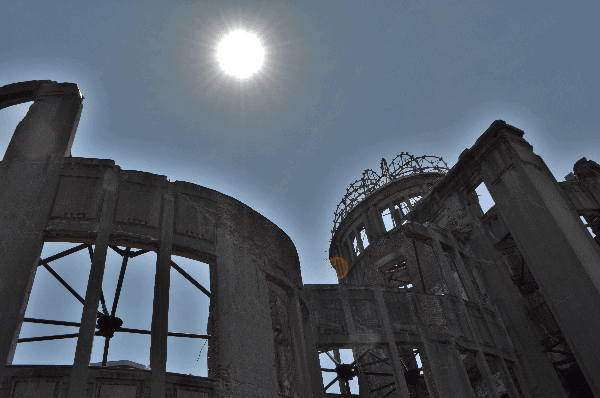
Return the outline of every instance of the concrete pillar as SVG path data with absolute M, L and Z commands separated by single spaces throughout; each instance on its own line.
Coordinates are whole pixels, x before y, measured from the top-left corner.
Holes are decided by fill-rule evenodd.
M 451 351 L 452 357 L 456 365 L 456 369 L 458 373 L 458 380 L 460 380 L 461 386 L 467 397 L 475 398 L 475 394 L 471 385 L 466 368 L 465 369 L 464 363 L 460 356 L 460 352 L 457 350 L 456 345 L 452 346 Z
M 325 398 L 325 394 L 322 376 L 320 369 L 320 361 L 315 342 L 313 325 L 308 316 L 310 314 L 302 314 L 302 321 L 307 351 L 307 363 L 310 376 L 310 385 L 313 398 Z
M 382 220 L 381 221 L 381 216 L 374 207 L 370 207 L 365 213 L 365 227 L 367 235 L 369 242 L 373 242 L 379 238 L 379 236 L 385 233 L 385 227 Z
M 401 398 L 410 398 L 410 394 L 406 382 L 404 375 L 404 368 L 401 363 L 398 350 L 394 336 L 393 330 L 390 322 L 382 291 L 381 286 L 373 286 L 372 288 L 376 299 L 378 312 L 382 323 L 384 334 L 386 340 L 395 383 L 396 389 L 395 396 Z
M 163 209 L 161 227 L 160 245 L 157 256 L 155 279 L 151 333 L 150 365 L 151 369 L 151 398 L 165 398 L 166 392 L 166 372 L 169 306 L 170 274 L 173 232 L 174 200 L 171 183 L 163 197 Z
M 567 398 L 560 381 L 548 357 L 544 354 L 543 349 L 536 336 L 536 332 L 522 309 L 520 300 L 522 296 L 518 289 L 511 280 L 499 254 L 488 239 L 488 235 L 473 206 L 465 206 L 472 221 L 473 228 L 469 239 L 475 262 L 479 263 L 478 271 L 482 278 L 486 288 L 505 324 L 509 335 L 514 346 L 518 361 L 523 372 L 524 384 L 529 386 L 532 397 L 537 398 L 553 397 L 560 398 Z M 466 198 L 462 196 L 463 204 L 466 204 Z
M 482 177 L 492 197 L 501 216 L 525 259 L 540 289 L 564 335 L 591 389 L 596 396 L 600 396 L 600 344 L 597 337 L 600 332 L 600 249 L 586 230 L 575 211 L 541 158 L 533 153 L 531 145 L 522 139 L 523 132 L 507 126 L 498 129 L 497 138 L 482 162 Z
M 395 228 L 396 226 L 397 228 L 400 224 L 402 219 L 402 217 L 399 212 L 392 203 L 391 205 L 390 203 L 389 210 L 391 215 L 394 221 Z
M 215 278 L 211 277 L 211 306 L 215 300 L 215 319 L 213 328 L 218 334 L 215 344 L 215 375 L 222 380 L 221 394 L 235 397 L 259 398 L 278 396 L 272 323 L 269 307 L 268 290 L 264 274 L 258 268 L 256 263 L 243 247 L 235 242 L 230 235 L 230 231 L 223 226 L 217 226 L 217 257 L 213 267 Z M 212 280 L 216 282 L 212 288 Z
M 288 294 L 288 314 L 290 330 L 294 331 L 291 334 L 295 363 L 297 371 L 297 376 L 299 392 L 299 397 L 310 397 L 309 378 L 307 359 L 308 355 L 306 351 L 306 345 L 304 337 L 304 325 L 303 327 L 299 301 L 298 292 L 295 290 Z
M 452 271 L 451 265 L 449 264 L 444 251 L 439 241 L 435 239 L 432 239 L 432 247 L 435 253 L 438 260 L 438 263 L 442 271 L 443 276 L 450 295 L 454 296 L 462 300 L 461 294 L 457 282 L 453 276 Z
M 500 363 L 502 370 L 503 375 L 505 380 L 506 380 L 507 388 L 511 397 L 518 398 L 519 398 L 519 394 L 513 379 L 512 378 L 508 369 L 505 361 L 504 358 L 500 357 L 499 356 L 498 360 Z
M 0 381 L 4 375 L 4 366 L 12 356 L 24 314 L 33 275 L 43 246 L 43 232 L 51 211 L 65 157 L 69 155 L 82 107 L 82 99 L 76 84 L 58 84 L 51 81 L 39 85 L 31 99 L 35 100 L 25 117 L 16 128 L 0 166 L 0 284 Z M 0 109 L 16 102 L 0 96 Z
M 68 398 L 79 398 L 84 397 L 86 392 L 90 361 L 93 344 L 99 302 L 102 290 L 102 284 L 109 241 L 116 202 L 119 182 L 119 169 L 115 167 L 105 170 L 103 186 L 104 198 L 95 245 L 82 314 L 74 361 L 72 368 L 68 393 Z
M 485 356 L 482 351 L 478 350 L 476 354 L 475 362 L 485 384 L 490 398 L 500 398 L 496 390 L 495 385 L 493 381 L 493 377 L 490 370 Z
M 417 330 L 423 345 L 423 349 L 424 355 L 421 355 L 421 360 L 426 361 L 431 370 L 434 380 L 429 380 L 429 375 L 425 374 L 426 379 L 429 389 L 432 390 L 434 384 L 440 398 L 475 398 L 475 396 L 461 361 L 457 354 L 454 344 L 442 344 L 431 340 L 428 335 L 426 328 L 417 320 Z M 412 305 L 415 314 L 418 313 L 416 300 L 419 299 L 414 295 Z M 430 391 L 430 395 L 433 396 L 433 391 Z

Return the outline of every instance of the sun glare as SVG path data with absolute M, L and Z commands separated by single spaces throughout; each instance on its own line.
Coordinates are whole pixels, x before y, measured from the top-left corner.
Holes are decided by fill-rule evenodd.
M 222 39 L 217 48 L 217 58 L 221 67 L 226 74 L 234 76 L 241 79 L 249 77 L 258 71 L 263 64 L 264 56 L 264 50 L 258 38 L 253 34 L 241 30 L 237 30 L 230 33 Z

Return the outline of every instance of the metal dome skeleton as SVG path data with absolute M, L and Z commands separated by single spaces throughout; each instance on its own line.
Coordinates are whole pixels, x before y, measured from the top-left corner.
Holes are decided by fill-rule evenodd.
M 430 172 L 446 173 L 449 169 L 444 160 L 440 157 L 429 155 L 425 155 L 418 157 L 413 156 L 406 152 L 402 152 L 393 159 L 389 165 L 383 157 L 380 166 L 381 171 L 380 174 L 370 169 L 364 171 L 361 178 L 352 183 L 347 189 L 345 194 L 341 201 L 338 205 L 334 214 L 334 225 L 332 231 L 332 238 L 335 233 L 339 224 L 349 213 L 352 209 L 373 192 L 390 182 L 402 177 L 414 174 Z

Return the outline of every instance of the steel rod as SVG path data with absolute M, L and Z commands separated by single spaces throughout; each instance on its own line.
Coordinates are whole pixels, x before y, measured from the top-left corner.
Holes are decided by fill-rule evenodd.
M 49 265 L 44 263 L 43 265 L 61 284 L 66 288 L 83 304 L 84 304 L 84 300 L 74 289 L 70 287 L 70 285 L 53 270 Z
M 211 296 L 210 292 L 207 290 L 201 285 L 192 277 L 188 274 L 180 267 L 175 263 L 176 262 L 171 261 L 171 265 L 183 276 L 187 279 L 205 294 L 210 298 Z
M 359 361 L 366 355 L 370 352 L 370 349 L 367 349 L 357 358 L 349 365 L 353 366 Z
M 103 353 L 102 366 L 107 366 L 108 353 L 109 349 L 110 341 L 110 337 L 105 337 L 104 351 Z
M 125 251 L 125 256 L 124 254 L 123 259 L 119 277 L 112 308 L 111 315 L 111 321 L 115 316 L 115 315 L 120 295 L 125 274 L 128 261 L 128 256 L 131 249 L 128 247 Z
M 386 385 L 378 387 L 372 390 L 369 391 L 372 393 L 382 389 L 389 387 L 396 384 L 394 383 L 396 382 L 391 382 L 393 383 L 390 383 Z
M 395 387 L 389 391 L 384 395 L 380 398 L 385 398 L 387 397 L 395 391 L 396 391 L 396 387 Z
M 326 391 L 329 387 L 331 387 L 337 380 L 338 382 L 339 376 L 338 376 L 332 380 L 325 388 L 324 390 Z
M 329 357 L 336 365 L 340 365 L 340 361 L 339 363 L 328 351 L 326 353 Z
M 387 359 L 383 359 L 375 361 L 374 361 L 363 364 L 360 364 L 361 367 L 365 367 L 369 366 L 383 362 L 387 362 Z
M 125 251 L 121 249 L 116 246 L 110 245 L 109 247 L 114 251 L 120 255 L 123 256 L 127 255 L 129 258 L 133 258 L 146 253 L 150 251 L 147 250 L 139 250 L 135 252 L 131 252 L 127 254 L 126 253 Z M 128 247 L 127 249 L 132 249 Z
M 24 318 L 23 320 L 24 322 L 35 323 L 46 324 L 64 326 L 70 326 L 79 327 L 81 323 L 50 320 L 31 318 Z
M 47 336 L 29 338 L 26 338 L 18 339 L 17 343 L 43 341 L 54 340 L 78 337 L 79 333 L 76 333 L 72 334 L 59 335 Z
M 389 365 L 389 360 L 387 358 L 383 358 L 377 355 L 372 352 L 369 352 L 370 355 L 380 360 L 381 360 Z
M 192 334 L 186 333 L 168 332 L 168 336 L 173 337 L 182 337 L 193 338 L 210 339 L 211 337 L 210 335 Z M 120 328 L 115 332 L 124 332 L 140 334 L 151 334 L 151 331 L 135 329 L 124 328 Z
M 69 249 L 45 259 L 40 259 L 38 266 L 50 263 L 51 262 L 69 255 L 81 250 L 90 245 L 86 244 L 82 244 L 70 249 Z
M 168 336 L 173 337 L 182 337 L 193 338 L 210 339 L 211 337 L 210 335 L 192 334 L 186 333 L 168 332 Z
M 108 312 L 104 296 L 102 289 L 101 291 L 101 302 L 102 308 L 104 315 L 108 315 Z
M 364 372 L 362 373 L 366 375 L 379 376 L 395 376 L 391 373 L 387 373 L 371 372 Z

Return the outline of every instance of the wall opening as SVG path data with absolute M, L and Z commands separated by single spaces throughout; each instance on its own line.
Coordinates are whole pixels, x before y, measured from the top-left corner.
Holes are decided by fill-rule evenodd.
M 416 204 L 421 198 L 421 196 L 416 196 L 414 197 L 409 199 L 410 204 L 414 207 Z
M 0 110 L 0 160 L 2 160 L 15 130 L 18 124 L 26 115 L 33 101 L 11 106 L 4 109 Z
M 386 207 L 386 208 L 381 211 L 381 215 L 383 220 L 386 231 L 389 231 L 395 227 L 395 224 L 389 208 Z
M 585 216 L 580 216 L 580 218 L 584 224 L 591 235 L 595 238 L 596 236 L 591 227 L 587 225 L 592 224 L 583 217 Z M 591 217 L 589 218 L 594 218 L 594 221 L 597 221 L 599 217 Z
M 353 231 L 350 235 L 350 241 L 352 242 L 352 246 L 355 254 L 358 256 L 361 254 L 360 248 L 358 244 L 358 241 L 356 236 Z
M 210 298 L 173 266 L 170 273 L 169 310 L 169 332 L 196 334 L 208 334 L 207 327 L 209 312 Z M 207 339 L 168 336 L 167 351 L 167 372 L 185 374 L 204 377 L 208 377 L 207 364 L 208 343 Z M 173 255 L 172 260 L 177 266 L 203 287 L 210 292 L 210 270 L 208 264 L 178 256 Z
M 411 278 L 405 260 L 401 258 L 398 258 L 379 268 L 379 271 L 382 273 L 384 281 L 384 286 L 389 287 L 403 289 L 410 289 L 413 287 Z
M 34 319 L 80 323 L 83 306 L 44 266 L 38 266 L 25 314 L 25 319 Z M 77 338 L 69 338 L 40 341 L 21 342 L 17 344 L 12 364 L 73 365 Z M 47 264 L 55 272 L 73 289 L 83 298 L 85 295 L 90 268 L 89 254 L 87 250 L 82 250 Z M 75 326 L 65 326 L 27 322 L 23 322 L 19 335 L 19 339 L 72 334 L 78 333 L 79 328 Z M 77 246 L 71 243 L 45 243 L 40 257 L 44 259 Z
M 319 353 L 319 357 L 324 386 L 326 387 L 336 378 L 337 374 L 334 370 L 336 368 L 336 364 L 333 359 L 337 359 L 337 355 L 336 350 L 332 350 Z M 339 363 L 349 365 L 354 362 L 354 356 L 351 349 L 339 349 Z M 354 377 L 347 383 L 350 389 L 350 393 L 358 395 L 359 393 L 358 378 Z M 341 393 L 339 381 L 336 381 L 326 389 L 326 393 L 331 394 L 339 394 Z
M 364 225 L 361 224 L 358 228 L 359 228 L 359 232 L 360 238 L 362 242 L 363 246 L 363 248 L 365 248 L 369 246 L 369 242 Z
M 410 212 L 410 208 L 406 202 L 404 201 L 405 202 L 400 202 L 398 205 L 400 206 L 401 212 L 401 213 L 406 214 Z
M 100 301 L 98 312 L 111 315 L 115 307 L 114 316 L 123 321 L 122 328 L 151 331 L 151 325 L 154 289 L 154 279 L 156 267 L 156 253 L 150 252 L 128 259 L 124 268 L 123 256 L 116 252 L 127 253 L 127 247 L 108 248 L 102 287 L 106 308 Z M 127 360 L 146 367 L 150 366 L 150 335 L 124 332 L 115 332 L 108 345 L 107 362 Z M 95 336 L 90 363 L 101 364 L 103 360 L 106 338 L 101 336 Z M 121 290 L 117 298 L 117 291 L 122 270 L 124 271 L 121 286 Z M 138 252 L 138 249 L 129 249 L 130 253 Z
M 489 209 L 495 205 L 495 203 L 490 195 L 485 183 L 481 182 L 475 190 L 479 203 L 481 210 L 484 215 Z

